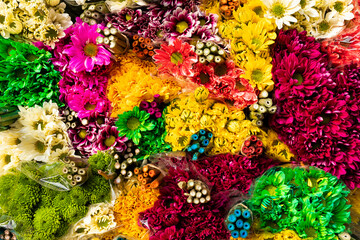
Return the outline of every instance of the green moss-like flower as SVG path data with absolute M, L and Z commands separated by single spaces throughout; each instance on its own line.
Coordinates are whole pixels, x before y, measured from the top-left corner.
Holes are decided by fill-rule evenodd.
M 80 206 L 75 204 L 76 205 L 72 205 L 64 206 L 63 213 L 63 219 L 68 223 L 72 223 L 76 222 L 85 216 L 88 210 L 88 207 L 84 206 Z
M 139 107 L 135 106 L 132 111 L 128 111 L 118 116 L 119 118 L 117 122 L 116 123 L 119 133 L 120 137 L 126 135 L 127 138 L 132 139 L 135 144 L 138 145 L 142 136 L 140 132 L 150 131 L 154 129 L 155 125 L 152 120 L 149 120 L 150 114 L 144 111 L 140 111 Z
M 84 206 L 89 202 L 89 198 L 84 189 L 80 186 L 75 186 L 77 187 L 72 188 L 70 192 L 68 194 L 70 195 L 71 201 L 77 205 Z
M 49 60 L 51 57 L 51 53 L 39 49 L 34 46 L 28 44 L 15 42 L 9 39 L 0 39 L 0 107 L 15 105 L 32 106 L 51 100 L 61 105 L 59 98 L 58 82 L 61 78 L 60 72 L 56 71 L 53 64 Z
M 37 234 L 41 234 L 45 238 L 49 237 L 53 234 L 57 232 L 61 225 L 61 219 L 59 214 L 54 207 L 44 207 L 44 208 L 38 209 L 35 214 L 34 217 L 34 229 Z
M 114 172 L 115 170 L 114 164 L 115 164 L 114 158 L 110 155 L 104 152 L 100 151 L 98 153 L 93 155 L 90 158 L 89 156 L 88 163 L 89 163 L 94 174 L 97 174 L 98 169 L 99 170 L 106 171 L 110 170 L 108 171 Z
M 106 179 L 99 175 L 94 175 L 81 187 L 83 187 L 90 200 L 90 203 L 93 204 L 110 200 L 110 185 L 108 181 Z

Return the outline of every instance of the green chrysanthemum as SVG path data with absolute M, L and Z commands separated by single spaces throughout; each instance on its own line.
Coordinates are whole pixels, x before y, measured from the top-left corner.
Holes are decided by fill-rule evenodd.
M 142 136 L 142 140 L 138 146 L 140 150 L 140 154 L 135 157 L 140 160 L 141 160 L 145 159 L 154 154 L 158 153 L 167 152 L 171 151 L 171 146 L 167 143 L 165 141 L 166 132 L 165 125 L 165 121 L 164 117 L 161 117 L 154 121 L 156 125 L 153 130 L 145 132 Z
M 44 50 L 39 49 L 34 46 L 28 44 L 15 42 L 9 39 L 0 39 L 0 107 L 11 105 L 33 106 L 36 104 L 41 104 L 42 102 L 51 100 L 61 105 L 59 98 L 58 82 L 61 78 L 60 72 L 56 71 L 53 64 L 49 60 L 51 57 L 51 53 Z
M 142 137 L 141 132 L 150 131 L 154 129 L 156 125 L 157 124 L 154 124 L 152 120 L 149 120 L 150 114 L 144 111 L 140 111 L 139 107 L 135 106 L 132 111 L 128 111 L 118 116 L 119 118 L 117 122 L 116 123 L 119 133 L 120 137 L 126 135 L 127 138 L 132 139 L 133 142 L 137 145 L 139 144 L 141 137 Z
M 260 217 L 261 225 L 272 232 L 278 232 L 286 228 L 296 230 L 300 237 L 305 238 L 310 238 L 316 240 L 322 240 L 335 239 L 337 234 L 345 231 L 345 224 L 351 222 L 349 209 L 352 206 L 348 204 L 346 198 L 349 193 L 344 184 L 339 181 L 336 177 L 322 170 L 312 167 L 308 169 L 298 167 L 294 168 L 282 168 L 278 167 L 272 169 L 259 178 L 252 189 L 253 196 L 248 203 L 256 216 Z

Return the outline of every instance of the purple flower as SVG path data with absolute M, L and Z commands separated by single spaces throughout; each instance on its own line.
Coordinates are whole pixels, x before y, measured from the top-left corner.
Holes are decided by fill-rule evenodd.
M 165 37 L 168 38 L 176 38 L 181 37 L 190 38 L 196 28 L 200 23 L 197 19 L 197 17 L 195 13 L 189 11 L 189 10 L 178 7 L 172 14 L 167 17 L 166 18 L 164 22 L 165 28 Z
M 193 9 L 195 6 L 200 4 L 200 1 L 198 0 L 162 0 L 159 4 L 165 7 L 180 7 L 184 8 L 184 7 L 188 8 Z
M 149 22 L 149 17 L 148 15 L 143 13 L 141 9 L 135 9 L 125 8 L 119 12 L 115 14 L 110 14 L 106 16 L 106 20 L 112 23 L 114 27 L 115 27 L 122 32 L 126 32 L 134 34 L 137 34 L 139 30 L 146 28 Z
M 68 55 L 69 59 L 68 68 L 75 72 L 88 71 L 88 72 L 92 71 L 95 65 L 108 65 L 111 63 L 110 56 L 111 58 L 111 53 L 105 49 L 103 45 L 96 43 L 96 38 L 101 35 L 97 31 L 98 25 L 91 26 L 86 23 L 77 22 L 75 27 L 72 32 L 70 45 L 65 45 L 63 52 L 64 54 Z
M 73 148 L 82 155 L 86 157 L 91 156 L 93 152 L 93 143 L 96 141 L 97 137 L 97 128 L 95 124 L 91 123 L 89 123 L 89 124 L 85 126 L 81 125 L 79 126 L 74 129 L 68 129 L 67 131 L 72 144 Z
M 100 150 L 102 151 L 107 150 L 110 148 L 114 148 L 118 152 L 123 152 L 126 148 L 125 142 L 127 141 L 127 138 L 123 136 L 124 137 L 120 137 L 116 126 L 114 125 L 104 125 L 99 131 L 97 140 L 95 144 L 96 148 L 94 153 L 96 153 L 96 150 Z

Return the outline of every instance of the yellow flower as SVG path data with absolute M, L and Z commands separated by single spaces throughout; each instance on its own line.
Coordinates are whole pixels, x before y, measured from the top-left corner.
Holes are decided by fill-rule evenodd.
M 244 65 L 245 70 L 245 74 L 241 76 L 249 81 L 253 87 L 256 87 L 261 91 L 265 89 L 272 89 L 273 87 L 274 82 L 272 80 L 272 72 L 271 74 L 272 67 L 271 62 L 271 58 L 267 58 L 267 59 L 259 57 L 257 57 L 251 54 L 248 55 L 248 60 Z
M 289 162 L 296 158 L 295 157 L 290 151 L 290 150 L 287 145 L 286 145 L 278 139 L 278 136 L 276 132 L 270 129 L 265 133 L 264 131 L 262 134 L 263 138 L 262 136 L 261 138 L 266 149 L 265 154 L 271 158 L 278 160 L 282 162 Z
M 142 100 L 151 101 L 154 99 L 154 95 L 159 94 L 164 101 L 167 102 L 171 100 L 181 89 L 172 79 L 160 78 L 155 76 L 151 76 L 149 72 L 140 68 L 136 63 L 135 65 L 123 73 L 123 68 L 119 71 L 116 70 L 112 72 L 108 87 L 108 97 L 113 106 L 112 117 L 115 117 L 123 112 L 132 110 L 134 107 L 139 105 Z
M 261 20 L 257 23 L 255 23 L 249 22 L 248 24 L 243 26 L 241 34 L 242 38 L 242 40 L 246 46 L 256 54 L 259 54 L 264 51 L 269 51 L 269 45 L 273 44 L 276 37 L 276 34 L 270 34 L 266 28 L 264 26 L 267 24 L 265 20 Z
M 139 226 L 138 223 L 138 217 L 139 213 L 148 209 L 152 207 L 157 199 L 159 192 L 157 189 L 149 189 L 143 190 L 140 185 L 135 185 L 126 195 L 122 195 L 117 198 L 113 209 L 115 217 L 115 220 L 120 228 L 117 229 L 118 233 L 124 234 L 130 237 L 143 239 L 144 238 L 148 239 L 148 230 Z

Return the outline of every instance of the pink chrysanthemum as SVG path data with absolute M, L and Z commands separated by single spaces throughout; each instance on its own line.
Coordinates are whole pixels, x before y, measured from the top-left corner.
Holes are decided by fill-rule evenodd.
M 192 12 L 185 8 L 185 9 L 179 7 L 174 11 L 164 20 L 165 32 L 165 37 L 170 38 L 177 38 L 179 37 L 188 38 L 192 37 L 193 32 L 200 23 L 197 18 L 196 14 Z
M 192 76 L 193 74 L 192 65 L 197 62 L 197 57 L 191 45 L 178 39 L 176 39 L 172 45 L 164 44 L 161 45 L 161 49 L 155 50 L 156 54 L 153 57 L 156 63 L 160 65 L 159 70 L 162 73 L 168 74 L 176 76 Z
M 110 103 L 108 99 L 104 96 L 99 95 L 99 93 L 89 90 L 79 86 L 73 86 L 71 90 L 66 97 L 66 101 L 69 107 L 73 110 L 77 112 L 80 119 L 81 118 L 87 117 L 93 112 L 98 112 L 103 113 L 109 111 Z
M 71 41 L 70 45 L 65 46 L 63 53 L 68 55 L 70 59 L 68 67 L 75 72 L 88 71 L 88 72 L 92 71 L 95 65 L 109 65 L 111 61 L 110 59 L 111 53 L 105 49 L 103 45 L 96 43 L 96 38 L 101 35 L 97 31 L 98 25 L 93 25 L 91 26 L 86 23 L 78 23 L 76 27 L 73 31 L 71 37 Z

